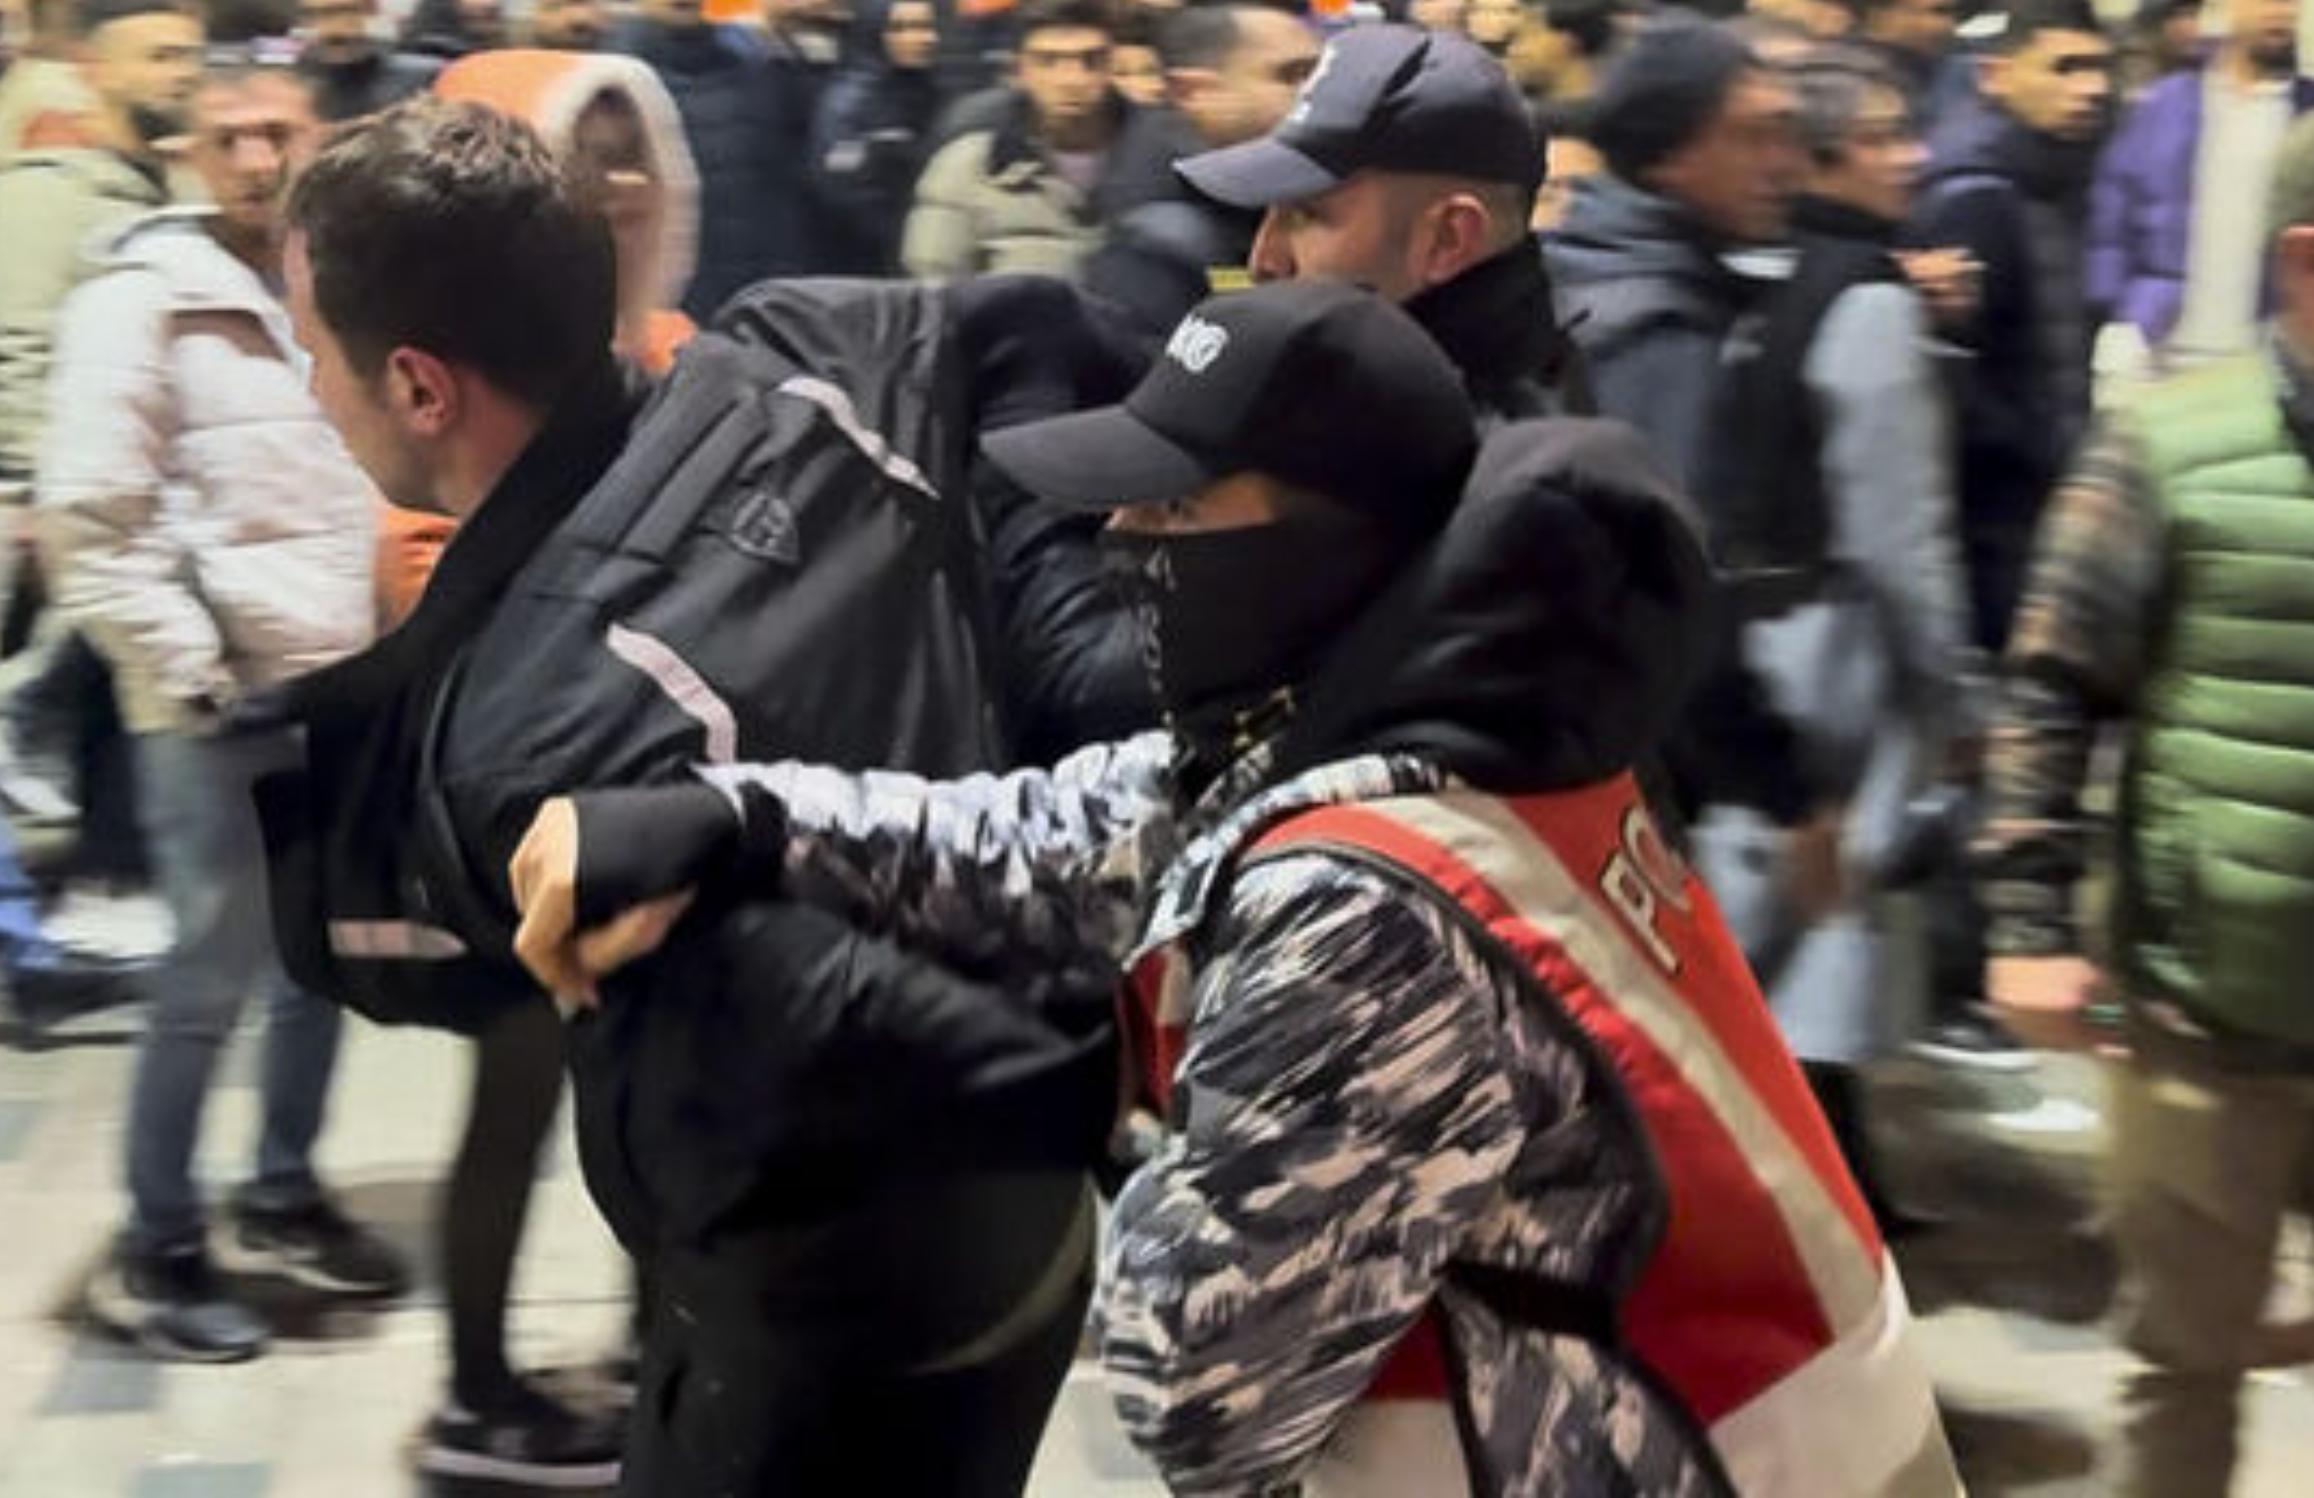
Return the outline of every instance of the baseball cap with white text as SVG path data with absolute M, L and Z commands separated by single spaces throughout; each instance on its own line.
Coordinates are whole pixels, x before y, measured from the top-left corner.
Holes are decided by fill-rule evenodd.
M 1177 325 L 1162 356 L 1121 404 L 1023 424 L 984 436 L 981 447 L 995 464 L 1030 492 L 1072 508 L 1102 510 L 1183 499 L 1232 474 L 1257 470 L 1402 531 L 1433 530 L 1452 508 L 1477 446 L 1476 420 L 1457 369 L 1410 316 L 1373 293 L 1340 283 L 1284 282 L 1206 300 Z

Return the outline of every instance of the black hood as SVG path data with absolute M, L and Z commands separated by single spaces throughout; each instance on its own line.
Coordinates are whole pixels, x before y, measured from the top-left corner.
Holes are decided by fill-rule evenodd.
M 1459 275 L 1412 298 L 1404 306 L 1464 373 L 1474 403 L 1484 411 L 1512 418 L 1553 414 L 1589 414 L 1590 404 L 1578 372 L 1572 341 L 1559 324 L 1541 243 L 1533 237 L 1524 237 L 1516 244 Z
M 1307 692 L 1302 709 L 1280 748 L 1281 776 L 1363 753 L 1419 754 L 1491 793 L 1524 794 L 1588 783 L 1635 765 L 1662 740 L 1708 651 L 1710 574 L 1697 528 L 1634 430 L 1611 420 L 1561 419 L 1510 424 L 1488 438 L 1449 525 L 1350 631 Z

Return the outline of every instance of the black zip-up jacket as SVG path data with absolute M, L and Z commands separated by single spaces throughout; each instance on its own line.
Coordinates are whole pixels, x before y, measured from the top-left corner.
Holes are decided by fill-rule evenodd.
M 1080 993 L 1070 975 L 959 973 L 933 966 L 819 911 L 766 899 L 695 910 L 658 957 L 606 984 L 604 1009 L 571 1030 L 580 1150 L 591 1194 L 628 1249 L 659 1266 L 661 1294 L 686 1321 L 838 1348 L 850 1366 L 889 1369 L 998 1356 L 1082 1274 L 1084 1171 L 1104 1153 L 1118 1079 L 1106 992 Z M 545 1001 L 513 961 L 505 862 L 540 799 L 569 787 L 566 768 L 508 769 L 508 741 L 553 726 L 544 715 L 630 700 L 629 667 L 603 654 L 601 683 L 528 679 L 498 619 L 520 604 L 539 616 L 563 569 L 531 567 L 629 446 L 636 409 L 609 366 L 562 405 L 451 544 L 410 622 L 375 648 L 291 688 L 282 705 L 308 732 L 308 766 L 262 788 L 281 945 L 292 972 L 314 991 L 407 1020 L 473 1031 L 510 1005 Z M 872 386 L 886 348 L 869 313 L 925 293 L 898 287 L 857 292 L 764 337 L 799 360 L 814 337 L 853 341 L 823 353 L 831 371 L 847 347 Z M 808 563 L 837 570 L 879 555 L 876 538 L 819 533 L 817 510 L 796 496 Z M 829 421 L 797 471 L 854 480 L 860 435 Z M 672 744 L 658 766 L 602 765 L 593 784 L 679 773 L 689 758 Z M 633 751 L 616 722 L 571 722 L 583 741 Z M 923 345 L 898 339 L 884 374 L 900 384 Z M 951 686 L 978 715 L 981 686 L 968 672 Z M 715 1458 L 742 1467 L 777 1453 L 736 1448 Z M 678 1475 L 642 1492 L 705 1492 Z M 830 654 L 827 671 L 857 674 L 857 663 Z M 796 607 L 816 609 L 828 590 L 806 590 Z
M 607 362 L 561 405 L 444 553 L 412 617 L 368 650 L 290 684 L 260 708 L 303 725 L 308 743 L 305 774 L 276 776 L 258 788 L 267 833 L 276 929 L 286 967 L 309 991 L 413 1023 L 477 1034 L 512 1006 L 541 998 L 511 956 L 511 926 L 471 887 L 456 831 L 428 812 L 421 786 L 429 726 L 468 640 L 490 618 L 507 584 L 545 537 L 618 457 L 636 406 L 616 367 Z

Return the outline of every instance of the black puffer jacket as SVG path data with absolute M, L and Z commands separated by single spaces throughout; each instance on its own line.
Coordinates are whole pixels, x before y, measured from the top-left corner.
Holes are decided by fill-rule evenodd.
M 1968 325 L 1946 330 L 1969 356 L 1953 365 L 1961 522 L 1969 565 L 1976 644 L 1997 655 L 2019 600 L 2041 507 L 2085 430 L 2090 409 L 2091 320 L 2086 301 L 2085 230 L 2096 151 L 2043 137 L 1974 97 L 1950 111 L 1930 143 L 1931 163 L 1915 206 L 1910 238 L 1919 244 L 1967 249 L 1983 267 L 1979 308 Z
M 682 310 L 703 325 L 738 290 L 764 278 L 810 274 L 824 267 L 816 225 L 821 209 L 811 193 L 802 146 L 810 127 L 809 100 L 787 87 L 761 41 L 736 25 L 708 25 L 681 29 L 637 19 L 619 31 L 613 47 L 653 66 L 677 103 L 700 182 L 700 233 L 697 263 Z
M 490 47 L 505 45 L 502 34 L 481 35 L 468 23 L 456 0 L 420 0 L 408 16 L 402 28 L 401 45 L 406 52 L 447 62 Z
M 841 274 L 885 275 L 898 274 L 900 240 L 917 178 L 929 154 L 932 129 L 942 104 L 937 75 L 930 69 L 907 70 L 893 66 L 883 54 L 880 27 L 885 7 L 877 6 L 864 15 L 855 37 L 856 55 L 830 83 L 818 103 L 810 142 L 810 172 L 824 209 L 823 235 L 833 270 Z
M 1306 706 L 1287 733 L 1274 774 L 1280 779 L 1350 755 L 1404 753 L 1436 764 L 1488 791 L 1511 796 L 1584 784 L 1631 766 L 1659 747 L 1710 654 L 1710 570 L 1700 536 L 1676 492 L 1629 427 L 1611 420 L 1571 419 L 1506 425 L 1486 440 L 1455 516 L 1429 549 L 1360 620 L 1304 695 Z
M 1030 497 L 984 459 L 975 459 L 971 494 L 983 528 L 988 577 L 1001 634 L 1004 681 L 1022 759 L 1047 761 L 1083 744 L 1126 736 L 1157 723 L 1158 712 L 1137 632 L 1112 585 L 1095 544 L 1102 520 Z M 962 284 L 953 290 L 959 339 L 971 352 L 973 425 L 983 432 L 1123 399 L 1155 351 L 1142 328 L 1064 282 L 1040 278 L 993 277 Z

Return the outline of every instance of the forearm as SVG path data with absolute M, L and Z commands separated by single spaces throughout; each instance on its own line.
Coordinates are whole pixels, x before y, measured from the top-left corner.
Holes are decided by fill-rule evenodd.
M 2075 916 L 2079 887 L 2087 872 L 2090 828 L 2080 800 L 2096 735 L 2096 722 L 2078 690 L 2055 680 L 2018 675 L 2004 683 L 1986 754 L 1987 813 L 1978 844 L 1980 894 L 1989 919 L 1988 948 L 2000 956 L 2044 956 L 2081 951 Z
M 704 769 L 705 786 L 590 792 L 573 797 L 580 819 L 579 919 L 592 925 L 629 905 L 695 881 L 782 892 L 977 972 L 1017 967 L 1024 959 L 1070 969 L 1120 961 L 1134 935 L 1144 883 L 1161 860 L 1170 742 L 1160 734 L 1085 751 L 1054 768 L 936 782 L 892 773 L 851 773 L 790 762 Z
M 739 767 L 706 771 L 707 779 L 746 806 L 752 790 L 778 799 L 785 823 L 780 879 L 789 892 L 973 966 L 1006 963 L 1025 955 L 1071 964 L 1095 954 L 1121 962 L 1136 933 L 1145 888 L 1166 855 L 1146 842 L 1163 836 L 1172 743 L 1160 733 L 1087 749 L 1053 767 L 939 782 L 879 771 L 856 776 L 812 766 Z
M 2160 519 L 2141 456 L 2127 433 L 2109 429 L 2094 435 L 2043 521 L 2025 597 L 2017 615 L 1999 700 L 1988 734 L 1986 762 L 1988 813 L 1978 850 L 1993 951 L 2015 956 L 2079 950 L 2072 917 L 2077 887 L 2085 871 L 2089 823 L 2080 798 L 2099 724 L 2133 709 L 2149 669 L 2164 551 Z

